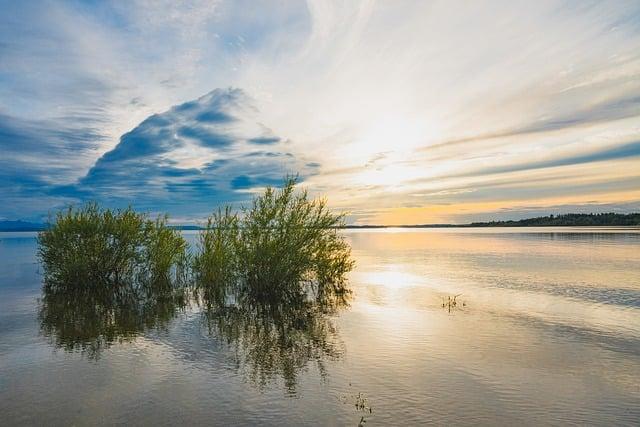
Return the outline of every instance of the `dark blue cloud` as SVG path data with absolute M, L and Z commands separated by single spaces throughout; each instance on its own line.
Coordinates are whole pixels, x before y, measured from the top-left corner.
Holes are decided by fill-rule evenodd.
M 269 157 L 273 158 L 278 157 L 285 157 L 294 158 L 293 154 L 286 152 L 261 151 L 252 151 L 242 155 L 245 157 Z
M 29 157 L 42 156 L 56 157 L 73 154 L 77 155 L 97 148 L 104 138 L 96 128 L 86 126 L 80 121 L 73 124 L 42 120 L 27 120 L 0 113 L 0 150 L 3 154 L 2 160 L 9 160 L 14 161 L 22 155 L 28 153 Z
M 220 204 L 240 202 L 250 197 L 246 189 L 280 184 L 285 175 L 298 172 L 303 177 L 315 172 L 290 153 L 277 150 L 280 139 L 255 119 L 256 110 L 248 96 L 240 89 L 225 89 L 214 91 L 198 99 L 174 107 L 163 113 L 152 115 L 121 137 L 119 142 L 114 148 L 97 159 L 88 171 L 84 169 L 104 139 L 97 131 L 81 120 L 73 127 L 64 124 L 41 121 L 27 121 L 0 114 L 0 190 L 3 204 L 0 208 L 0 217 L 21 218 L 40 220 L 49 210 L 60 208 L 67 204 L 95 200 L 113 207 L 132 205 L 137 209 L 156 212 L 161 211 L 182 217 L 203 217 Z M 256 150 L 256 145 L 270 146 L 268 151 Z
M 232 189 L 236 190 L 245 189 L 256 187 L 276 186 L 282 183 L 283 177 L 279 176 L 271 176 L 267 174 L 262 175 L 249 176 L 245 175 L 240 175 L 233 178 L 230 183 Z
M 198 121 L 208 123 L 225 123 L 232 122 L 234 119 L 227 114 L 217 111 L 208 111 L 201 113 L 196 117 Z
M 187 125 L 182 127 L 178 131 L 177 136 L 189 138 L 197 140 L 200 144 L 211 147 L 222 147 L 230 145 L 234 142 L 233 138 L 227 135 L 216 132 L 210 130 Z
M 300 172 L 302 177 L 313 171 L 288 152 L 254 150 L 256 143 L 274 148 L 280 138 L 272 135 L 270 130 L 254 120 L 255 108 L 243 91 L 236 89 L 214 91 L 198 99 L 174 107 L 166 112 L 149 117 L 134 129 L 123 135 L 115 148 L 102 156 L 74 188 L 65 188 L 65 194 L 73 193 L 82 194 L 82 199 L 94 199 L 112 205 L 125 205 L 131 203 L 140 210 L 167 211 L 174 215 L 203 216 L 222 203 L 235 203 L 251 196 L 244 190 L 267 185 L 278 185 L 286 174 Z
M 40 220 L 37 215 L 46 214 L 50 207 L 74 201 L 68 194 L 54 191 L 62 183 L 67 182 L 82 174 L 82 168 L 93 157 L 96 149 L 104 139 L 96 129 L 89 126 L 83 121 L 76 123 L 69 123 L 65 121 L 27 120 L 0 113 L 0 217 L 20 218 Z
M 231 187 L 235 189 L 244 189 L 249 188 L 252 186 L 252 182 L 251 178 L 245 175 L 241 175 L 236 177 L 231 180 Z
M 278 143 L 281 139 L 277 137 L 256 137 L 258 138 L 253 138 L 249 139 L 249 142 L 254 144 L 263 145 L 269 145 Z

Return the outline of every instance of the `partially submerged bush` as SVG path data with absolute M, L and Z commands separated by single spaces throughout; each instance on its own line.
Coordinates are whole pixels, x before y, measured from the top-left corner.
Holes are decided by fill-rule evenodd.
M 167 215 L 152 221 L 145 221 L 143 233 L 143 240 L 140 255 L 139 278 L 141 282 L 150 285 L 167 287 L 173 284 L 186 285 L 189 271 L 188 245 L 179 230 L 167 227 Z
M 310 297 L 319 300 L 349 293 L 344 275 L 353 268 L 349 246 L 337 230 L 344 224 L 344 217 L 328 211 L 325 199 L 310 199 L 306 190 L 295 192 L 296 178 L 287 178 L 282 189 L 267 188 L 264 193 L 254 199 L 251 206 L 238 215 L 228 207 L 215 213 L 199 236 L 198 250 L 190 264 L 187 244 L 179 231 L 168 227 L 166 216 L 153 221 L 129 208 L 122 210 L 101 209 L 95 203 L 59 212 L 48 229 L 39 234 L 39 255 L 44 268 L 45 286 L 54 289 L 73 289 L 107 294 L 132 283 L 141 289 L 158 293 L 173 291 L 176 284 L 182 287 L 187 283 L 188 273 L 193 270 L 196 288 L 207 298 L 248 298 L 254 301 L 281 304 L 299 303 Z
M 206 296 L 210 298 L 214 295 L 222 299 L 225 295 L 228 287 L 238 280 L 239 221 L 237 214 L 232 213 L 231 208 L 227 207 L 224 210 L 220 209 L 209 218 L 206 227 L 199 235 L 198 252 L 193 259 L 193 269 L 196 287 L 208 293 L 214 293 Z
M 231 285 L 240 292 L 239 296 L 261 301 L 284 303 L 302 301 L 310 295 L 317 298 L 323 298 L 329 294 L 348 293 L 344 275 L 353 268 L 353 262 L 350 257 L 350 247 L 336 229 L 344 224 L 344 216 L 330 213 L 323 198 L 310 200 L 306 190 L 295 192 L 296 178 L 287 178 L 282 189 L 267 188 L 264 194 L 255 198 L 250 208 L 243 210 L 243 217 L 239 218 L 228 208 L 212 216 L 200 239 L 200 253 L 195 257 L 194 272 L 203 285 L 217 288 L 223 295 Z
M 186 264 L 186 244 L 179 231 L 168 228 L 165 217 L 153 221 L 129 208 L 122 210 L 101 209 L 95 204 L 88 204 L 79 208 L 70 207 L 65 211 L 58 213 L 47 229 L 38 235 L 39 255 L 43 265 L 46 286 L 57 288 L 102 291 L 115 288 L 123 284 L 138 282 L 145 285 L 169 282 L 182 272 Z

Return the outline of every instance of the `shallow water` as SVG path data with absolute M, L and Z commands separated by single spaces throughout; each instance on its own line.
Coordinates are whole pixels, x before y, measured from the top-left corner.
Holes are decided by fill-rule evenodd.
M 349 308 L 315 319 L 311 326 L 267 328 L 244 315 L 209 321 L 199 307 L 191 306 L 162 322 L 140 324 L 125 334 L 107 324 L 95 330 L 112 334 L 99 348 L 83 346 L 88 337 L 75 337 L 41 315 L 41 286 L 34 233 L 0 233 L 0 424 L 103 424 L 124 423 L 169 425 L 178 423 L 228 425 L 357 425 L 363 416 L 367 426 L 441 424 L 471 425 L 556 424 L 637 425 L 640 419 L 640 229 L 522 228 L 518 229 L 424 229 L 346 230 L 357 265 L 349 279 L 355 295 Z M 458 295 L 456 307 L 442 307 L 443 298 Z M 364 409 L 355 407 L 359 396 L 366 401 Z M 185 232 L 192 242 L 196 234 Z

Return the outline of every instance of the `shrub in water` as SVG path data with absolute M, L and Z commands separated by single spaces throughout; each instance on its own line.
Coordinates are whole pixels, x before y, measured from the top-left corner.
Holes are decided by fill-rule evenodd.
M 223 298 L 231 296 L 272 303 L 298 303 L 310 297 L 320 300 L 349 292 L 345 282 L 345 275 L 353 266 L 348 245 L 337 229 L 344 224 L 344 217 L 328 211 L 325 199 L 310 199 L 306 190 L 295 192 L 296 178 L 287 178 L 282 189 L 267 188 L 240 216 L 227 207 L 213 215 L 199 237 L 198 250 L 190 266 L 186 243 L 180 232 L 167 226 L 166 216 L 153 221 L 129 208 L 122 210 L 101 209 L 95 203 L 58 213 L 48 229 L 39 234 L 39 255 L 44 268 L 45 286 L 51 289 L 77 290 L 108 294 L 133 284 L 140 290 L 161 294 L 184 286 L 191 266 L 194 273 L 196 288 L 211 297 Z
M 193 269 L 196 287 L 204 292 L 215 293 L 206 296 L 210 298 L 215 295 L 222 298 L 226 294 L 227 288 L 236 282 L 238 278 L 238 265 L 239 223 L 237 214 L 231 213 L 231 208 L 227 207 L 223 210 L 219 210 L 208 219 L 207 227 L 199 234 L 198 251 L 193 260 Z
M 174 284 L 183 285 L 187 283 L 189 269 L 188 246 L 180 231 L 167 226 L 167 216 L 165 215 L 153 221 L 145 221 L 143 232 L 143 240 L 140 249 L 141 258 L 139 265 L 140 281 L 145 284 L 167 288 Z
M 137 281 L 147 283 L 168 282 L 172 275 L 181 272 L 186 262 L 186 243 L 178 231 L 167 227 L 165 217 L 153 222 L 130 208 L 122 210 L 101 209 L 95 204 L 89 204 L 79 208 L 70 207 L 65 211 L 58 213 L 47 229 L 38 235 L 39 254 L 44 270 L 45 286 L 57 288 L 102 291 Z
M 324 199 L 310 199 L 306 190 L 295 192 L 296 178 L 287 178 L 282 189 L 267 188 L 263 194 L 255 198 L 250 208 L 244 209 L 241 220 L 228 209 L 219 212 L 210 219 L 207 228 L 201 235 L 200 253 L 196 257 L 194 271 L 198 277 L 215 277 L 216 280 L 204 281 L 212 286 L 227 288 L 231 285 L 236 286 L 242 297 L 249 297 L 256 300 L 282 303 L 301 302 L 311 294 L 318 299 L 331 294 L 347 293 L 344 276 L 353 266 L 349 246 L 336 229 L 344 224 L 344 216 L 330 213 Z

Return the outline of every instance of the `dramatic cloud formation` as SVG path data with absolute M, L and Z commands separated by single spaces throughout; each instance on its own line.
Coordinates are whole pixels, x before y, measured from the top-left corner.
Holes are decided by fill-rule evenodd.
M 459 4 L 446 1 L 360 2 L 303 1 L 103 2 L 0 2 L 4 13 L 0 18 L 0 217 L 34 219 L 68 203 L 94 199 L 116 206 L 132 203 L 139 209 L 170 212 L 178 220 L 191 221 L 202 217 L 220 203 L 240 201 L 264 185 L 276 183 L 288 172 L 299 172 L 311 190 L 327 194 L 334 208 L 350 210 L 352 222 L 451 222 L 575 211 L 640 210 L 640 3 L 633 1 L 591 2 L 475 2 Z
M 90 197 L 112 205 L 124 205 L 131 203 L 146 210 L 165 210 L 184 217 L 204 217 L 214 206 L 248 198 L 246 190 L 282 183 L 283 175 L 299 172 L 303 178 L 315 170 L 297 161 L 291 153 L 286 152 L 286 144 L 272 134 L 269 129 L 255 121 L 256 112 L 246 94 L 240 88 L 214 91 L 198 99 L 174 107 L 164 113 L 153 115 L 122 137 L 114 149 L 104 154 L 74 188 L 71 193 L 84 193 Z
M 118 144 L 99 158 L 87 173 L 76 182 L 64 185 L 26 178 L 16 179 L 20 171 L 9 171 L 6 182 L 24 186 L 38 197 L 57 198 L 67 203 L 89 200 L 96 200 L 111 206 L 126 206 L 130 204 L 148 211 L 167 211 L 185 220 L 203 219 L 215 206 L 249 198 L 251 189 L 280 184 L 285 175 L 298 173 L 301 179 L 313 174 L 319 166 L 306 164 L 295 159 L 286 149 L 286 144 L 266 127 L 255 121 L 256 110 L 250 98 L 240 89 L 218 89 L 196 100 L 173 107 L 169 111 L 151 116 L 122 136 Z M 74 150 L 82 150 L 85 146 L 76 147 L 72 138 L 60 147 L 36 144 L 28 151 L 45 159 L 48 155 L 72 157 Z M 20 142 L 23 150 L 32 140 L 29 136 L 4 130 L 5 134 Z M 46 172 L 35 167 L 28 175 L 43 177 Z M 37 163 L 45 168 L 46 162 Z

